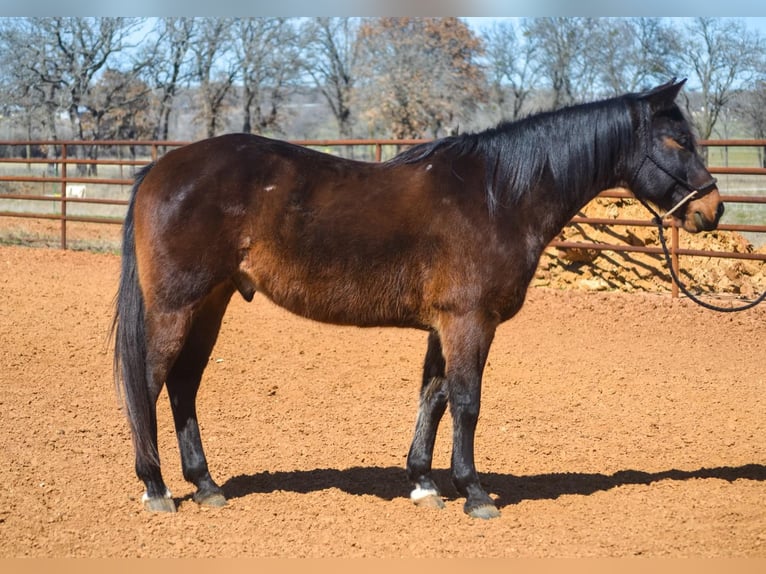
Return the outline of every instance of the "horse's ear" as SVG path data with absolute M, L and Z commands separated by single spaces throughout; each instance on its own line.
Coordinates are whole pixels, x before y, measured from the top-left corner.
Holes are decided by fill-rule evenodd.
M 686 82 L 686 79 L 676 82 L 674 78 L 666 83 L 656 87 L 641 94 L 641 98 L 647 100 L 655 111 L 666 109 L 672 106 L 681 89 Z

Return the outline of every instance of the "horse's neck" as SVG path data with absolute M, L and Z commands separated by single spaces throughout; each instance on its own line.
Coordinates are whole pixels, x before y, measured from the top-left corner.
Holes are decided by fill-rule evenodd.
M 583 116 L 571 116 L 572 125 L 559 127 L 559 133 L 564 134 L 555 144 L 547 147 L 548 153 L 544 174 L 539 184 L 530 190 L 532 203 L 543 206 L 542 219 L 538 225 L 547 242 L 554 238 L 573 216 L 601 192 L 607 189 L 625 186 L 628 167 L 632 162 L 637 150 L 634 132 L 629 137 L 626 131 L 632 124 L 620 123 L 615 120 L 614 130 L 606 129 L 603 124 L 612 125 L 612 120 L 597 122 L 602 127 L 593 127 L 594 132 L 589 132 L 590 126 L 583 126 Z
M 559 140 L 556 145 L 546 148 L 547 157 L 543 159 L 544 166 L 538 180 L 527 189 L 517 194 L 507 194 L 516 199 L 509 202 L 512 211 L 518 211 L 529 221 L 529 225 L 539 231 L 546 242 L 551 240 L 575 214 L 603 190 L 625 185 L 625 166 L 631 163 L 626 155 L 632 146 L 606 141 L 601 142 L 597 149 L 588 142 Z M 605 161 L 593 156 L 605 153 L 604 149 L 613 151 Z M 585 137 L 571 129 L 572 138 Z
M 571 219 L 593 199 L 606 189 L 619 186 L 619 182 L 616 180 L 604 186 L 600 185 L 580 188 L 575 190 L 557 190 L 552 187 L 540 186 L 531 192 L 526 204 L 528 214 L 527 219 L 526 232 L 538 234 L 542 243 L 546 244 L 556 237 Z
M 506 246 L 506 252 L 522 275 L 525 287 L 531 280 L 534 272 L 546 247 L 561 231 L 574 215 L 599 192 L 590 190 L 578 199 L 567 203 L 556 198 L 553 192 L 537 189 L 525 197 L 519 204 L 505 207 L 497 216 L 497 236 Z
M 572 217 L 603 190 L 624 185 L 635 148 L 634 142 L 629 141 L 625 132 L 630 127 L 625 123 L 614 126 L 614 131 L 602 125 L 594 127 L 592 133 L 589 126 L 580 116 L 571 116 L 576 123 L 568 126 L 564 121 L 558 124 L 556 132 L 562 136 L 546 147 L 529 150 L 533 153 L 521 154 L 523 158 L 529 159 L 535 152 L 546 157 L 532 158 L 544 162 L 539 179 L 529 187 L 516 194 L 509 194 L 511 201 L 506 202 L 498 218 L 498 232 L 503 235 L 511 253 L 518 257 L 518 250 L 523 248 L 529 273 L 533 271 L 545 247 L 557 236 Z M 584 137 L 599 138 L 598 145 L 588 140 L 576 140 Z M 528 169 L 529 175 L 540 170 Z

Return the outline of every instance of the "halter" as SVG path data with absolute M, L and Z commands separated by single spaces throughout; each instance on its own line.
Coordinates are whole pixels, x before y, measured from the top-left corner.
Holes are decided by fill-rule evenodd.
M 696 195 L 705 195 L 717 186 L 717 179 L 711 176 L 711 178 L 701 186 L 694 186 L 691 182 L 676 175 L 670 170 L 655 156 L 651 147 L 651 140 L 649 127 L 651 123 L 650 112 L 648 106 L 643 106 L 640 108 L 641 124 L 643 154 L 642 160 L 634 171 L 632 180 L 635 181 L 647 160 L 651 161 L 656 167 L 679 185 L 691 192 L 681 200 L 669 211 L 664 216 L 671 214 Z M 656 216 L 656 212 L 652 209 L 649 210 Z
M 676 175 L 667 168 L 649 151 L 645 151 L 642 160 L 634 172 L 633 177 L 634 182 L 647 160 L 651 161 L 654 165 L 678 184 L 686 189 L 690 192 L 666 213 L 663 216 L 667 216 L 673 213 L 684 204 L 697 195 L 703 196 L 713 190 L 717 185 L 717 179 L 711 176 L 709 180 L 702 185 L 696 187 L 687 180 Z M 652 214 L 657 215 L 652 208 Z
M 651 161 L 658 168 L 681 186 L 690 192 L 662 216 L 649 205 L 643 198 L 637 197 L 644 207 L 653 215 L 652 222 L 656 225 L 666 264 L 675 283 L 686 296 L 697 304 L 707 309 L 719 312 L 737 312 L 746 310 L 754 307 L 766 299 L 766 290 L 757 298 L 739 307 L 724 307 L 713 305 L 702 300 L 690 292 L 680 280 L 673 268 L 671 257 L 664 235 L 663 218 L 672 214 L 697 195 L 703 196 L 717 186 L 717 179 L 713 177 L 702 185 L 698 187 L 693 186 L 689 181 L 679 177 L 666 168 L 653 154 L 649 148 L 649 137 L 644 137 L 644 155 L 633 175 L 633 181 L 636 181 L 637 176 L 647 160 Z M 644 109 L 642 114 L 644 121 L 644 126 L 648 126 L 648 110 Z

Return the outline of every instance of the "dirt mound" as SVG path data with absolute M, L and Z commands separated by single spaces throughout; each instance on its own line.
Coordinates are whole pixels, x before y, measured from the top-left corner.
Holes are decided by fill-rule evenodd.
M 671 279 L 663 255 L 655 254 L 587 249 L 562 249 L 549 247 L 540 261 L 533 285 L 588 290 L 604 290 L 666 292 L 671 290 Z M 681 279 L 693 292 L 727 294 L 751 298 L 761 292 L 766 284 L 766 265 L 760 261 L 739 260 L 684 255 L 680 257 Z M 618 245 L 661 247 L 657 229 L 653 227 L 579 224 L 567 225 L 556 239 L 562 241 L 604 243 Z M 695 235 L 680 231 L 680 248 L 743 253 L 766 252 L 766 246 L 757 249 L 741 234 L 729 231 L 703 232 Z M 597 198 L 588 204 L 578 215 L 593 218 L 649 220 L 650 216 L 644 207 L 635 199 L 617 199 Z M 666 240 L 670 242 L 670 232 L 666 230 Z

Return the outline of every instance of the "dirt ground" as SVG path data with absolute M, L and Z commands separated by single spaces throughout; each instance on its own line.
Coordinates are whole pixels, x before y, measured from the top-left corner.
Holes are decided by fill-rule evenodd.
M 503 513 L 499 520 L 479 521 L 466 517 L 449 481 L 450 422 L 446 416 L 436 445 L 435 468 L 447 501 L 443 511 L 412 506 L 403 468 L 415 418 L 425 333 L 404 330 L 343 328 L 313 323 L 290 315 L 259 297 L 249 304 L 234 298 L 206 373 L 198 401 L 205 445 L 212 472 L 230 500 L 224 509 L 199 508 L 190 498 L 192 487 L 183 481 L 166 396 L 160 398 L 160 446 L 165 476 L 180 508 L 176 515 L 151 515 L 141 508 L 142 485 L 135 477 L 128 429 L 115 397 L 107 337 L 120 260 L 115 255 L 0 245 L 0 557 L 330 557 L 637 556 L 766 557 L 766 305 L 740 314 L 716 314 L 662 294 L 532 288 L 522 313 L 499 329 L 487 366 L 477 441 L 477 463 L 482 479 Z

